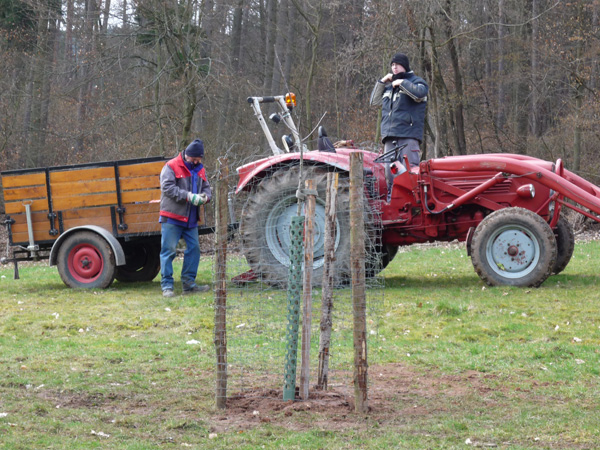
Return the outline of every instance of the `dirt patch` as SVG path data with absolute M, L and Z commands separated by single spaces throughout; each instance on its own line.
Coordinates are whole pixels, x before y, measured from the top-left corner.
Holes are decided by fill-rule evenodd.
M 431 370 L 422 370 L 397 363 L 371 366 L 369 370 L 370 381 L 368 399 L 369 413 L 361 414 L 355 412 L 353 385 L 351 375 L 346 376 L 343 383 L 337 383 L 325 392 L 311 388 L 308 400 L 283 401 L 281 387 L 276 387 L 277 380 L 254 380 L 270 384 L 270 387 L 250 388 L 240 392 L 230 392 L 224 411 L 209 412 L 206 423 L 211 432 L 217 433 L 250 430 L 267 422 L 293 431 L 314 430 L 340 431 L 351 430 L 367 430 L 375 424 L 390 426 L 421 417 L 450 413 L 456 405 L 477 404 L 494 405 L 493 394 L 505 390 L 495 382 L 495 375 L 473 371 L 450 375 Z M 111 414 L 138 415 L 142 416 L 155 415 L 159 409 L 152 393 L 76 392 L 49 390 L 40 390 L 36 396 L 60 408 L 79 409 L 97 409 Z M 184 398 L 200 394 L 196 391 L 174 391 L 168 406 L 163 405 L 162 412 L 152 419 L 159 421 L 176 418 L 182 421 L 197 421 L 198 411 L 185 405 Z M 503 392 L 509 395 L 521 395 L 516 392 Z
M 374 422 L 382 424 L 391 424 L 411 416 L 421 416 L 444 411 L 444 406 L 457 402 L 462 403 L 463 398 L 476 396 L 480 399 L 490 396 L 492 392 L 488 382 L 494 375 L 471 371 L 456 375 L 447 375 L 426 371 L 421 372 L 416 369 L 397 364 L 370 367 L 369 410 L 368 414 L 357 414 L 354 410 L 354 395 L 351 380 L 343 386 L 337 385 L 328 391 L 320 391 L 312 389 L 308 400 L 282 401 L 282 389 L 257 388 L 231 395 L 227 400 L 227 409 L 221 414 L 216 416 L 212 422 L 212 431 L 219 432 L 250 429 L 262 423 L 273 423 L 295 431 L 310 429 L 323 429 L 335 431 L 366 429 Z M 434 401 L 441 396 L 445 397 L 445 401 L 439 402 Z

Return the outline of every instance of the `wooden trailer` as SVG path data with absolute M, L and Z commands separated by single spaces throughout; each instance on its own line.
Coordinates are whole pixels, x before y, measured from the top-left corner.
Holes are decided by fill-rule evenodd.
M 51 265 L 56 265 L 63 282 L 70 287 L 107 288 L 115 278 L 121 282 L 152 281 L 159 272 L 160 233 L 159 214 L 160 189 L 159 174 L 167 160 L 160 157 L 44 168 L 7 171 L 1 173 L 3 190 L 5 215 L 3 222 L 7 229 L 12 258 L 3 258 L 3 263 L 14 263 L 16 279 L 18 275 L 18 262 L 48 258 Z

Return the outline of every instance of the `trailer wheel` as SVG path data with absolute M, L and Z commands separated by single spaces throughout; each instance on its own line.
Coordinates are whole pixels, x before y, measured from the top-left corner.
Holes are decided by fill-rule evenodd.
M 73 234 L 65 239 L 59 250 L 57 257 L 57 262 L 59 274 L 64 283 L 71 288 L 94 288 L 102 289 L 108 287 L 113 281 L 116 267 L 114 254 L 110 246 L 102 237 L 95 233 L 87 231 L 81 231 Z
M 552 272 L 554 274 L 558 274 L 564 270 L 570 261 L 574 252 L 575 242 L 574 232 L 570 223 L 561 216 L 557 222 L 557 226 L 554 232 L 557 246 L 557 257 Z
M 280 169 L 267 178 L 263 179 L 250 195 L 243 209 L 240 230 L 244 253 L 251 268 L 263 281 L 274 285 L 285 286 L 288 280 L 289 252 L 290 241 L 289 234 L 290 219 L 297 214 L 297 202 L 296 193 L 299 177 L 299 166 L 292 166 Z M 334 284 L 339 285 L 347 283 L 350 278 L 350 231 L 349 208 L 349 179 L 341 176 L 338 189 L 334 273 Z M 307 166 L 305 178 L 313 179 L 319 194 L 316 202 L 314 244 L 313 280 L 316 285 L 321 284 L 324 260 L 324 230 L 327 169 Z M 380 258 L 371 258 L 367 253 L 366 275 L 375 275 L 394 257 Z M 365 217 L 365 226 L 374 222 Z M 374 234 L 367 229 L 367 240 Z
M 471 257 L 474 268 L 483 281 L 492 286 L 501 285 L 538 287 L 551 274 L 556 260 L 557 248 L 557 243 L 551 228 L 540 216 L 524 208 L 511 207 L 494 212 L 482 220 L 474 231 L 471 247 Z
M 147 242 L 127 242 L 122 245 L 125 254 L 126 264 L 121 266 L 117 266 L 115 276 L 116 279 L 121 282 L 143 282 L 152 281 L 160 271 L 160 244 L 145 241 Z

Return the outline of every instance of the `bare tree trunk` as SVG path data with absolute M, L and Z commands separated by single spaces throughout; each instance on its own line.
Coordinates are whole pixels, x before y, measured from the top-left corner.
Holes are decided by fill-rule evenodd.
M 37 50 L 32 62 L 31 97 L 31 106 L 29 118 L 28 141 L 25 149 L 25 163 L 27 167 L 36 167 L 38 149 L 37 145 L 39 138 L 43 79 L 45 70 L 45 53 L 48 38 L 47 31 L 47 20 L 46 16 L 47 12 L 44 5 L 40 5 L 38 13 L 37 36 L 36 44 Z
M 281 81 L 282 77 L 280 63 L 284 60 L 285 42 L 286 38 L 291 40 L 291 36 L 286 36 L 283 29 L 288 19 L 289 4 L 288 0 L 281 0 L 278 11 L 277 27 L 279 32 L 277 34 L 275 46 L 275 54 L 276 56 L 273 67 L 271 86 L 272 90 L 272 94 L 277 95 L 281 94 Z
M 160 74 L 163 68 L 162 65 L 162 52 L 160 43 L 158 40 L 155 45 L 156 61 L 154 96 L 154 109 L 156 120 L 160 155 L 168 156 L 166 151 L 162 117 L 162 103 L 160 87 L 161 81 Z
M 485 79 L 491 80 L 493 75 L 492 61 L 494 53 L 492 43 L 494 38 L 493 33 L 493 28 L 489 24 L 492 20 L 491 15 L 490 6 L 489 2 L 492 0 L 484 0 L 482 4 L 484 8 L 484 14 L 483 19 L 488 25 L 485 26 Z
M 463 82 L 458 53 L 453 35 L 452 25 L 449 18 L 446 16 L 445 25 L 448 42 L 448 50 L 453 69 L 454 77 L 455 99 L 452 103 L 452 108 L 454 115 L 454 121 L 455 127 L 453 135 L 455 139 L 456 153 L 462 155 L 467 154 L 466 141 L 464 127 L 464 116 L 463 109 L 464 95 Z M 447 0 L 446 5 L 447 12 L 451 10 L 451 1 Z
M 541 133 L 539 122 L 538 101 L 539 96 L 538 93 L 538 51 L 537 47 L 538 43 L 538 32 L 539 24 L 538 19 L 533 19 L 531 26 L 530 67 L 531 73 L 531 89 L 530 116 L 531 132 L 534 137 L 539 137 Z M 538 0 L 532 0 L 532 16 L 535 18 L 538 13 Z
M 267 32 L 265 44 L 265 62 L 263 84 L 263 92 L 266 94 L 277 94 L 271 92 L 272 84 L 272 80 L 274 65 L 275 44 L 277 36 L 277 0 L 267 0 Z
M 435 138 L 433 144 L 433 155 L 427 155 L 423 154 L 424 158 L 432 157 L 435 158 L 442 156 L 440 152 L 440 145 L 442 137 L 447 135 L 447 131 L 444 127 L 445 122 L 442 121 L 442 115 L 440 109 L 440 101 L 437 89 L 430 89 L 428 96 L 428 114 L 431 119 L 432 127 L 432 132 Z M 431 62 L 433 58 L 433 53 L 430 49 L 427 53 L 427 60 L 424 65 L 429 76 L 432 81 L 432 87 L 436 86 L 434 85 L 435 75 L 433 69 L 434 64 Z M 428 37 L 424 36 L 424 40 Z
M 335 224 L 338 183 L 338 173 L 328 173 L 327 178 L 327 189 L 325 213 L 324 248 L 324 266 L 322 284 L 322 300 L 320 326 L 320 342 L 318 360 L 318 377 L 317 386 L 319 389 L 326 390 L 328 386 L 328 375 L 332 325 L 333 295 L 334 271 L 335 234 L 336 230 Z
M 54 52 L 57 30 L 57 20 L 53 10 L 50 9 L 48 23 L 48 36 L 47 40 L 43 68 L 41 105 L 40 103 L 39 138 L 37 144 L 38 150 L 38 159 L 36 165 L 41 166 L 43 161 L 48 161 L 46 153 L 46 142 L 51 92 L 53 70 L 54 66 Z
M 573 154 L 574 158 L 573 165 L 573 170 L 576 172 L 580 171 L 582 147 L 581 149 L 582 139 L 581 112 L 582 112 L 583 100 L 584 92 L 583 94 L 584 87 L 582 84 L 578 84 L 576 88 L 575 101 L 575 119 L 574 142 Z
M 127 0 L 122 0 L 122 24 L 123 28 L 127 28 L 129 25 L 128 20 L 129 22 L 128 12 L 127 7 L 128 9 L 128 5 Z
M 110 12 L 111 0 L 105 0 L 105 4 L 104 6 L 103 13 L 102 28 L 104 33 L 106 33 L 108 29 L 108 22 L 110 14 Z
M 266 43 L 267 39 L 268 17 L 265 5 L 265 0 L 258 0 L 259 24 L 259 28 L 260 42 L 258 45 Z M 266 53 L 263 51 L 258 54 L 259 62 L 259 68 L 264 71 L 266 64 Z
M 231 64 L 234 72 L 238 72 L 240 66 L 241 52 L 242 27 L 243 17 L 244 0 L 238 0 L 234 10 L 231 37 Z
M 216 36 L 217 32 L 217 26 L 215 16 L 215 0 L 206 0 L 201 3 L 202 15 L 202 22 L 204 30 L 206 34 L 206 38 L 203 44 L 204 56 L 209 56 L 212 52 L 212 46 Z
M 28 119 L 29 123 L 28 130 L 28 144 L 25 150 L 25 160 L 28 167 L 40 166 L 45 159 L 46 141 L 51 85 L 52 70 L 54 61 L 54 46 L 57 27 L 56 20 L 55 4 L 50 1 L 39 3 L 37 31 L 37 51 L 33 61 L 31 88 L 31 107 Z
M 185 79 L 186 83 L 186 95 L 184 108 L 183 125 L 182 134 L 179 148 L 180 152 L 186 148 L 190 141 L 190 133 L 192 126 L 195 109 L 196 109 L 197 101 L 196 83 L 197 77 L 192 72 L 194 68 L 186 69 Z
M 591 91 L 595 91 L 598 86 L 598 73 L 599 65 L 597 53 L 592 56 L 591 65 L 591 69 L 589 86 Z M 600 25 L 599 14 L 600 5 L 597 1 L 593 3 L 592 22 L 592 30 L 598 30 Z
M 308 75 L 306 83 L 305 102 L 306 110 L 307 130 L 309 131 L 313 129 L 312 122 L 312 109 L 311 104 L 312 96 L 311 94 L 315 70 L 316 70 L 317 59 L 318 43 L 318 33 L 314 33 L 311 40 L 311 58 Z
M 516 80 L 514 84 L 515 93 L 513 101 L 514 105 L 514 119 L 516 134 L 516 152 L 524 155 L 528 153 L 528 138 L 529 124 L 526 118 L 530 109 L 528 106 L 531 101 L 529 83 L 517 72 L 525 71 L 527 57 L 523 57 L 516 66 L 514 71 Z M 531 40 L 531 36 L 528 36 L 528 29 L 524 26 L 520 26 L 518 32 L 521 42 L 527 42 Z M 521 53 L 519 52 L 520 55 L 525 55 L 527 51 L 525 45 Z
M 439 57 L 436 49 L 437 47 L 436 36 L 432 26 L 429 29 L 432 43 L 431 48 L 432 55 L 433 89 L 437 92 L 436 99 L 436 103 L 438 114 L 438 124 L 439 130 L 438 139 L 439 143 L 438 150 L 441 150 L 441 156 L 445 156 L 458 151 L 452 149 L 449 142 L 450 136 L 450 130 L 455 130 L 453 110 L 447 86 L 443 77 L 439 62 Z
M 577 78 L 575 82 L 576 83 L 575 92 L 575 119 L 574 140 L 573 157 L 574 155 L 573 170 L 576 172 L 580 171 L 582 147 L 582 113 L 584 93 L 585 87 L 582 80 L 578 77 L 582 77 L 581 73 L 580 62 L 582 57 L 584 40 L 582 36 L 578 36 L 581 37 L 577 40 L 576 49 L 576 59 L 577 63 L 575 72 Z
M 23 147 L 24 151 L 19 153 L 19 160 L 17 163 L 17 167 L 27 166 L 27 160 L 29 156 L 29 149 L 31 145 L 30 139 L 31 139 L 32 128 L 33 128 L 31 123 L 34 104 L 34 82 L 36 62 L 34 57 L 30 63 L 28 81 L 25 90 L 25 101 L 23 121 L 22 131 L 23 135 Z
M 85 0 L 84 31 L 84 51 L 79 80 L 80 86 L 79 90 L 77 116 L 78 132 L 75 145 L 75 153 L 80 156 L 84 153 L 84 140 L 88 110 L 88 105 L 91 93 L 91 75 L 92 53 L 94 46 L 94 34 L 95 0 Z
M 291 0 L 293 3 L 297 11 L 304 19 L 311 33 L 311 61 L 309 65 L 309 69 L 306 83 L 305 102 L 307 125 L 307 130 L 312 130 L 311 92 L 317 63 L 318 50 L 319 44 L 319 36 L 321 21 L 323 17 L 321 9 L 322 4 L 319 4 L 319 8 L 316 13 L 316 19 L 312 20 L 307 13 L 302 7 L 297 0 Z
M 505 74 L 504 42 L 505 35 L 504 18 L 504 0 L 498 0 L 498 31 L 497 35 L 498 39 L 498 45 L 497 56 L 498 60 L 497 77 L 498 82 L 497 89 L 497 107 L 496 126 L 498 130 L 503 130 L 506 121 L 505 104 L 505 85 L 503 81 Z
M 74 0 L 67 0 L 66 6 L 65 41 L 65 58 L 68 62 L 72 59 L 73 55 L 73 36 L 74 10 Z
M 290 83 L 291 79 L 291 72 L 293 60 L 294 48 L 294 43 L 296 39 L 296 34 L 297 26 L 296 28 L 297 13 L 296 9 L 290 5 L 288 5 L 288 18 L 286 36 L 285 58 L 284 69 L 284 75 L 286 83 Z

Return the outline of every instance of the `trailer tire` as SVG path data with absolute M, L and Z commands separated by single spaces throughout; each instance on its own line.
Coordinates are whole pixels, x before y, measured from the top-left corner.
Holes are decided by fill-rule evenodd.
M 527 209 L 514 207 L 497 210 L 483 219 L 475 230 L 471 245 L 471 257 L 474 268 L 483 281 L 492 286 L 504 285 L 526 287 L 524 286 L 537 287 L 543 283 L 552 272 L 556 260 L 557 250 L 557 243 L 551 228 L 540 216 Z
M 297 203 L 296 192 L 300 175 L 299 166 L 289 166 L 280 169 L 262 180 L 250 194 L 242 212 L 240 227 L 243 251 L 252 270 L 263 282 L 282 287 L 287 285 L 289 261 L 289 228 L 290 218 L 296 215 Z M 334 284 L 340 286 L 348 283 L 350 279 L 350 229 L 349 206 L 349 179 L 340 175 L 337 200 L 336 236 L 334 270 Z M 313 283 L 319 286 L 322 282 L 324 255 L 323 241 L 326 189 L 328 169 L 321 167 L 309 166 L 305 168 L 305 179 L 313 179 L 318 193 L 315 217 L 315 243 L 314 250 Z M 393 256 L 375 258 L 367 254 L 365 272 L 367 276 L 376 274 L 390 261 Z M 373 230 L 369 227 L 373 222 L 368 211 L 365 211 L 366 245 L 369 249 L 374 248 Z
M 116 279 L 121 282 L 147 282 L 151 281 L 157 276 L 160 271 L 160 243 L 147 242 L 127 242 L 122 245 L 126 260 L 126 264 L 121 266 L 117 266 L 115 276 Z
M 68 236 L 60 247 L 57 257 L 58 272 L 64 283 L 71 288 L 105 289 L 114 281 L 116 266 L 113 250 L 106 240 L 96 233 L 89 231 L 81 231 Z
M 570 261 L 574 252 L 575 244 L 575 238 L 573 229 L 570 223 L 562 217 L 560 217 L 557 223 L 557 227 L 554 231 L 557 247 L 557 257 L 551 274 L 559 274 L 564 270 Z

